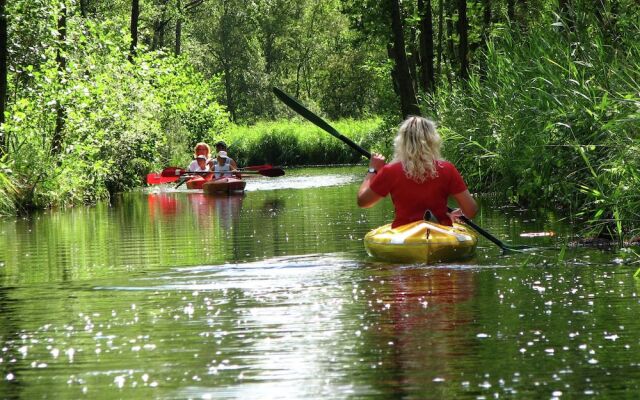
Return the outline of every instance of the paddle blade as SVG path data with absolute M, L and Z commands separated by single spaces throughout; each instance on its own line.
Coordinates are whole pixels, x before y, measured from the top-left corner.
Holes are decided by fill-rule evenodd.
M 146 179 L 147 184 L 151 185 L 158 184 L 162 184 L 167 183 L 174 182 L 180 177 L 176 176 L 170 177 L 165 177 L 160 174 L 156 173 L 149 173 L 151 174 L 147 174 Z
M 178 177 L 182 175 L 187 172 L 187 170 L 179 167 L 168 167 L 163 169 L 160 175 L 163 177 Z
M 257 171 L 258 174 L 269 177 L 277 177 L 285 175 L 285 171 L 281 168 L 275 168 L 261 169 Z
M 265 164 L 261 165 L 249 166 L 242 168 L 239 169 L 241 170 L 245 170 L 258 171 L 264 169 L 269 169 L 273 168 L 273 166 L 269 164 Z

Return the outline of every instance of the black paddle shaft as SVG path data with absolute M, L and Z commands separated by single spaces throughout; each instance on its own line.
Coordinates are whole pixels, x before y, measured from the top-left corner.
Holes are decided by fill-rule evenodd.
M 276 87 L 273 87 L 273 91 L 276 96 L 293 110 L 314 124 L 345 143 L 365 157 L 369 159 L 371 158 L 371 153 L 364 149 L 348 138 L 341 134 L 321 118 L 309 110 L 298 101 L 281 90 Z
M 470 226 L 479 233 L 505 251 L 515 250 L 508 246 L 498 239 L 486 231 L 464 215 L 463 214 L 460 218 L 464 223 Z M 452 210 L 450 207 L 449 209 L 450 213 Z

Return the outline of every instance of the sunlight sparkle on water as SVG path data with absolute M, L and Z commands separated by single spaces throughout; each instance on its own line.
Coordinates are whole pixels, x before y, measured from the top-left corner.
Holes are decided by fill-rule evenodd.
M 525 254 L 505 254 L 481 237 L 476 257 L 456 264 L 416 265 L 382 263 L 366 255 L 362 241 L 365 232 L 390 220 L 393 210 L 390 202 L 363 211 L 353 203 L 363 169 L 359 166 L 357 176 L 330 173 L 317 177 L 288 174 L 286 179 L 258 181 L 247 195 L 233 199 L 216 199 L 176 191 L 149 196 L 145 193 L 125 194 L 122 202 L 81 212 L 53 211 L 51 220 L 30 221 L 0 231 L 20 233 L 18 244 L 6 243 L 1 274 L 8 284 L 0 289 L 0 344 L 4 386 L 20 397 L 15 380 L 25 384 L 34 398 L 47 396 L 55 384 L 61 398 L 96 397 L 111 390 L 121 398 L 367 398 L 424 397 L 424 393 L 447 393 L 453 398 L 504 398 L 533 396 L 575 398 L 582 396 L 621 397 L 617 388 L 639 391 L 636 338 L 640 329 L 637 281 L 630 280 L 628 265 L 635 255 L 570 248 L 560 260 L 555 247 Z M 557 231 L 559 240 L 574 226 L 542 226 L 549 218 L 518 218 L 519 211 L 495 213 L 487 206 L 477 221 L 504 240 L 522 242 L 519 232 Z M 525 238 L 530 243 L 555 238 Z M 54 248 L 61 258 L 48 258 Z

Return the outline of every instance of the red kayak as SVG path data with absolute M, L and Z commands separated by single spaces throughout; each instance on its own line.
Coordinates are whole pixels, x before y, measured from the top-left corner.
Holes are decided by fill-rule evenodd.
M 207 182 L 212 180 L 214 175 L 213 173 L 211 173 L 201 176 L 195 176 L 189 179 L 186 183 L 186 187 L 189 189 L 203 189 L 204 184 Z
M 233 177 L 214 179 L 214 174 L 211 173 L 203 176 L 196 176 L 188 180 L 186 183 L 187 189 L 201 189 L 208 194 L 214 194 L 236 192 L 243 192 L 246 185 L 244 180 Z
M 243 193 L 246 185 L 246 182 L 240 179 L 230 177 L 228 178 L 223 178 L 210 180 L 203 183 L 202 188 L 205 194 L 215 195 L 219 195 L 239 193 Z

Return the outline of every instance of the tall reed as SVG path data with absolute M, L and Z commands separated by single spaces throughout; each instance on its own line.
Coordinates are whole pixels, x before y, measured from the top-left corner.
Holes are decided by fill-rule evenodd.
M 11 171 L 7 168 L 2 159 L 0 159 L 0 216 L 5 215 L 10 215 L 15 213 L 15 199 L 17 192 L 17 188 L 12 179 L 11 178 Z
M 546 26 L 535 27 L 525 35 L 505 27 L 488 45 L 485 55 L 486 72 L 481 80 L 480 74 L 474 74 L 467 84 L 450 90 L 444 89 L 435 100 L 446 143 L 445 153 L 458 163 L 470 185 L 475 190 L 502 193 L 504 198 L 522 204 L 577 210 L 576 214 L 589 222 L 591 227 L 622 240 L 625 235 L 632 235 L 639 225 L 640 199 L 640 139 L 637 126 L 640 119 L 640 42 L 619 38 L 618 45 L 612 45 L 606 34 L 592 25 L 569 34 Z

